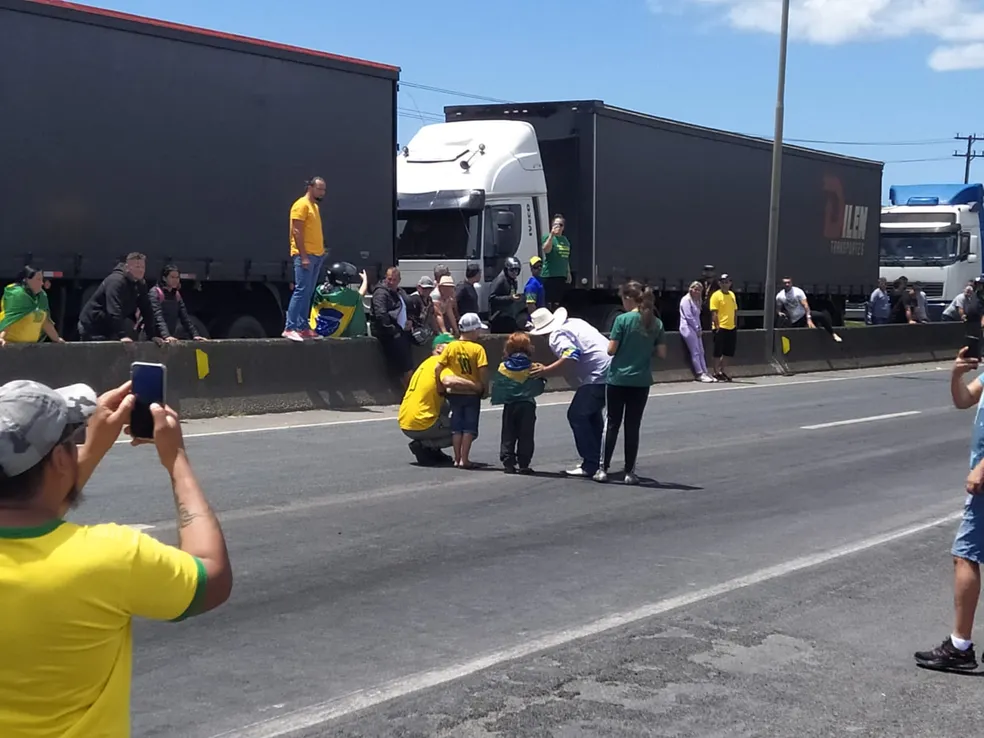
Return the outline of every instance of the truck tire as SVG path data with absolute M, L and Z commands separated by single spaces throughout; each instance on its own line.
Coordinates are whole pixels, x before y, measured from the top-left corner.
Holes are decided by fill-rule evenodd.
M 200 336 L 204 338 L 209 338 L 211 337 L 207 327 L 197 316 L 191 314 L 189 317 L 191 322 Z M 190 340 L 190 337 L 185 330 L 183 326 L 179 326 L 177 332 L 177 337 L 182 340 Z
M 257 339 L 268 338 L 267 334 L 262 325 L 256 318 L 248 315 L 241 315 L 234 319 L 228 328 L 223 337 L 231 339 Z

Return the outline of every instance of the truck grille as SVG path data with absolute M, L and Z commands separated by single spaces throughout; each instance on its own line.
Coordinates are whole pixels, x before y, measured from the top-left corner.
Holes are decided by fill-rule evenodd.
M 943 283 L 939 282 L 927 282 L 922 284 L 922 288 L 927 298 L 938 298 L 943 296 Z

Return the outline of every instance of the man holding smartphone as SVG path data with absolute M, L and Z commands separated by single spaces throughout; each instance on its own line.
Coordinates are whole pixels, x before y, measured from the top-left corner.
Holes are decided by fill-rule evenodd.
M 179 546 L 173 548 L 127 526 L 112 524 L 82 526 L 64 520 L 64 515 L 81 501 L 81 491 L 128 423 L 135 401 L 129 382 L 99 397 L 85 384 L 54 390 L 36 382 L 19 380 L 0 386 L 0 596 L 3 624 L 0 635 L 0 732 L 3 738 L 82 736 L 128 736 L 133 616 L 176 621 L 213 609 L 229 598 L 233 579 L 222 531 L 203 494 L 185 452 L 179 420 L 172 409 L 152 404 L 153 436 L 159 459 L 170 477 L 177 510 Z
M 963 518 L 951 550 L 954 561 L 954 595 L 955 615 L 953 632 L 935 649 L 915 653 L 917 665 L 930 669 L 972 671 L 978 667 L 972 640 L 972 632 L 981 586 L 980 566 L 984 559 L 984 398 L 983 374 L 966 383 L 963 376 L 979 368 L 980 358 L 968 356 L 968 349 L 964 346 L 960 351 L 951 373 L 951 395 L 954 406 L 959 409 L 977 408 L 970 446 L 970 471 L 965 484 L 966 493 Z

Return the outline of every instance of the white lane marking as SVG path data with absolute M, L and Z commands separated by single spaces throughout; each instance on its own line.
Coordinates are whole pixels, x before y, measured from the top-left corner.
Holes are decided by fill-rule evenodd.
M 816 430 L 878 421 L 918 415 L 923 411 L 906 411 L 894 413 L 829 422 L 811 425 L 801 426 L 801 430 Z
M 731 391 L 771 388 L 781 388 L 812 384 L 902 376 L 943 371 L 942 366 L 924 369 L 905 371 L 894 371 L 876 374 L 824 377 L 800 380 L 795 378 L 774 383 L 727 385 L 688 390 L 652 392 L 649 397 L 669 397 Z M 184 434 L 184 438 L 202 438 L 263 433 L 288 430 L 298 430 L 396 421 L 396 415 L 385 415 L 377 417 L 345 420 L 316 422 L 211 431 Z M 570 404 L 570 399 L 563 401 L 537 403 L 539 407 L 566 406 Z M 501 407 L 486 407 L 481 412 L 500 412 Z M 116 445 L 129 444 L 131 440 L 127 438 L 116 441 Z
M 873 537 L 822 552 L 798 558 L 687 594 L 672 597 L 609 616 L 581 626 L 552 633 L 503 650 L 492 652 L 462 663 L 397 679 L 372 688 L 360 690 L 339 698 L 314 705 L 278 717 L 256 722 L 211 738 L 277 738 L 296 731 L 312 728 L 337 718 L 375 706 L 385 702 L 466 677 L 483 670 L 582 639 L 599 635 L 611 630 L 801 571 L 812 568 L 926 531 L 961 518 L 962 513 L 954 513 L 937 519 Z

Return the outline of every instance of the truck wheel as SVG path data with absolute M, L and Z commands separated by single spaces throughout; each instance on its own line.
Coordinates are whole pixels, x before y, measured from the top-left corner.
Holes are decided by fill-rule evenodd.
M 626 311 L 620 306 L 611 308 L 606 314 L 602 322 L 602 332 L 606 335 L 610 334 L 615 321 L 619 315 L 623 314 Z
M 262 325 L 256 318 L 246 315 L 238 317 L 230 324 L 225 337 L 231 339 L 257 339 L 268 338 L 267 334 Z
M 210 334 L 205 324 L 196 316 L 192 314 L 189 316 L 191 322 L 201 337 L 210 338 Z M 185 330 L 183 326 L 179 326 L 177 332 L 177 337 L 182 340 L 190 340 L 190 337 Z

